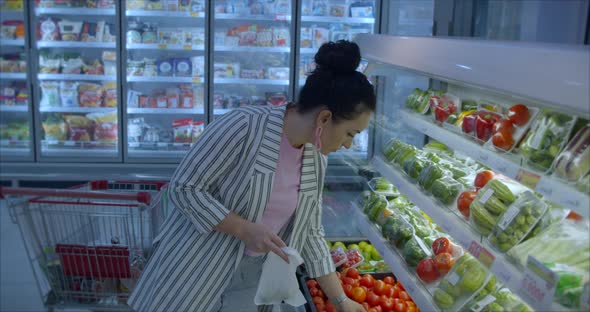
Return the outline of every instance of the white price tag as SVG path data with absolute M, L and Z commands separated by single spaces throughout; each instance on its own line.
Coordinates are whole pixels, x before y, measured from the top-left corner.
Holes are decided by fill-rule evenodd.
M 494 190 L 491 188 L 490 188 L 486 190 L 481 197 L 477 200 L 483 204 L 485 204 L 494 193 Z
M 76 142 L 75 141 L 67 140 L 69 141 L 64 141 L 64 146 L 75 146 L 76 144 Z
M 505 230 L 519 213 L 521 208 L 517 206 L 513 206 L 507 210 L 502 217 L 503 218 L 499 221 L 498 226 L 503 230 Z
M 523 297 L 529 297 L 527 301 L 530 302 L 534 310 L 543 310 L 552 305 L 557 281 L 557 275 L 532 256 L 529 255 L 527 263 L 524 272 L 524 276 L 521 283 Z
M 459 282 L 460 278 L 460 277 L 457 273 L 453 272 L 447 277 L 447 281 L 452 285 L 454 286 Z
M 496 298 L 495 297 L 491 295 L 488 295 L 474 305 L 471 307 L 471 311 L 474 312 L 479 312 L 481 311 L 490 304 L 496 300 Z

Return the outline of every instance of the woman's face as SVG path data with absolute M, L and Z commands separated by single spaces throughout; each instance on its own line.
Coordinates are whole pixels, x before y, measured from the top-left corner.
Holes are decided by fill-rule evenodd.
M 347 149 L 351 147 L 354 136 L 358 134 L 366 128 L 367 128 L 371 117 L 371 112 L 364 112 L 360 114 L 354 120 L 347 120 L 343 119 L 336 122 L 333 121 L 331 112 L 327 110 L 322 110 L 318 116 L 318 120 L 319 124 L 322 128 L 321 141 L 321 153 L 325 155 L 336 151 L 343 147 Z

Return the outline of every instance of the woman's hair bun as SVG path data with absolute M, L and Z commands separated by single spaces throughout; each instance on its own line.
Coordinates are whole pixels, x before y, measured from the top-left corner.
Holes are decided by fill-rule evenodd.
M 337 74 L 343 74 L 355 72 L 359 65 L 361 60 L 360 48 L 356 43 L 344 40 L 340 40 L 336 42 L 328 42 L 323 44 L 315 55 L 316 71 L 328 71 Z

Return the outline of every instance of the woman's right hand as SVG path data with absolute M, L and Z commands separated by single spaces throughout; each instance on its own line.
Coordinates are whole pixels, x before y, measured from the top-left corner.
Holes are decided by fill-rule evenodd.
M 288 263 L 289 263 L 288 255 L 280 248 L 286 247 L 286 245 L 279 236 L 274 233 L 269 227 L 263 224 L 257 224 L 245 221 L 242 226 L 239 237 L 246 244 L 246 248 L 254 252 L 267 253 L 272 251 Z

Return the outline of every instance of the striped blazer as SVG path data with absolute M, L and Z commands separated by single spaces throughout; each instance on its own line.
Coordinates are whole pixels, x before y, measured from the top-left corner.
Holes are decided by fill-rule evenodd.
M 220 299 L 221 294 L 228 285 L 244 254 L 245 244 L 235 237 L 215 231 L 214 227 L 231 211 L 252 222 L 260 221 L 271 192 L 278 159 L 286 106 L 274 107 L 253 107 L 236 109 L 211 123 L 178 167 L 170 183 L 169 196 L 175 208 L 164 224 L 162 232 L 155 238 L 152 255 L 128 301 L 131 307 L 138 311 L 210 311 Z M 279 234 L 287 244 L 300 252 L 311 277 L 323 276 L 335 271 L 328 248 L 324 241 L 324 232 L 321 223 L 321 199 L 326 162 L 325 157 L 316 151 L 312 144 L 306 144 L 304 148 L 298 205 L 295 214 Z

